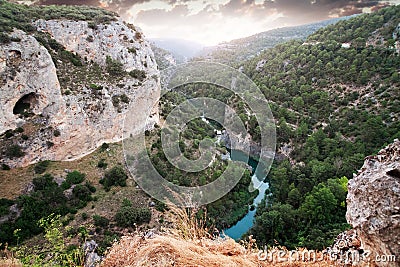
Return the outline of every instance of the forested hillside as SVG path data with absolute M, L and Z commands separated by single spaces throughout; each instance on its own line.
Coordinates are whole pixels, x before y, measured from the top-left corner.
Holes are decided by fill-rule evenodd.
M 222 43 L 216 46 L 204 48 L 200 54 L 203 57 L 222 63 L 230 65 L 235 65 L 258 55 L 263 51 L 267 49 L 272 48 L 276 45 L 295 39 L 305 39 L 310 35 L 319 29 L 338 22 L 340 20 L 347 19 L 350 17 L 342 17 L 304 25 L 289 27 L 285 27 L 271 30 L 253 35 L 248 37 L 237 39 L 227 42 Z
M 254 80 L 269 100 L 277 123 L 278 149 L 287 156 L 287 160 L 276 162 L 267 178 L 270 184 L 270 195 L 257 211 L 255 227 L 249 232 L 257 239 L 259 244 L 281 244 L 289 247 L 304 246 L 308 248 L 322 248 L 328 246 L 336 235 L 347 227 L 345 216 L 346 183 L 357 169 L 361 167 L 364 157 L 375 153 L 387 143 L 400 136 L 399 114 L 400 78 L 399 36 L 400 6 L 393 6 L 371 14 L 362 15 L 319 30 L 305 41 L 292 41 L 279 45 L 244 63 L 244 72 Z

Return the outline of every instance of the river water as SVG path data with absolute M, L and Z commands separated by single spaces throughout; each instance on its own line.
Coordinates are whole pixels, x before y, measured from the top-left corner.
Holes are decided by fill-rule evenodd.
M 268 183 L 260 182 L 264 180 L 265 178 L 264 168 L 256 168 L 260 163 L 252 158 L 249 157 L 247 162 L 246 160 L 247 158 L 246 154 L 240 151 L 234 151 L 234 153 L 230 153 L 231 155 L 231 159 L 235 161 L 240 161 L 245 162 L 252 167 L 253 171 L 252 182 L 254 187 L 258 188 L 259 192 L 257 196 L 253 202 L 255 209 L 251 210 L 250 206 L 247 214 L 239 221 L 233 226 L 229 228 L 224 230 L 224 234 L 230 237 L 235 240 L 238 240 L 253 226 L 257 205 L 261 202 L 265 195 L 265 193 L 268 188 Z M 254 170 L 258 170 L 255 173 Z

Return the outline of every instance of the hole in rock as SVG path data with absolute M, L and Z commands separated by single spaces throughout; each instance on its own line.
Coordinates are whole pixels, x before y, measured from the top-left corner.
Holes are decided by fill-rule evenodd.
M 38 103 L 38 96 L 37 94 L 32 92 L 21 97 L 16 103 L 13 109 L 13 114 L 18 115 L 16 114 L 24 115 L 28 113 L 31 113 L 33 109 Z
M 400 178 L 400 170 L 398 169 L 393 169 L 387 172 L 388 175 L 396 178 Z

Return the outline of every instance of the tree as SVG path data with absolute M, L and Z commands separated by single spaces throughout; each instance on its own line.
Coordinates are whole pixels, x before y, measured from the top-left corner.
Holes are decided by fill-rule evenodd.
M 319 225 L 329 223 L 331 223 L 333 218 L 332 214 L 335 209 L 337 204 L 337 200 L 334 195 L 326 185 L 321 183 L 314 187 L 311 193 L 308 194 L 305 199 L 299 210 L 300 210 L 301 216 L 307 220 L 308 224 L 313 225 Z

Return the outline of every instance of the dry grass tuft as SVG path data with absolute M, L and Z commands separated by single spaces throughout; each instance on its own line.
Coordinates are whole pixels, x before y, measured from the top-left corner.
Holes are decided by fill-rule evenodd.
M 181 267 L 196 266 L 213 267 L 222 266 L 226 267 L 235 266 L 252 267 L 263 266 L 267 267 L 272 266 L 313 266 L 327 267 L 335 266 L 334 263 L 326 261 L 317 262 L 305 261 L 292 262 L 264 261 L 259 260 L 257 252 L 247 250 L 242 246 L 231 239 L 211 239 L 203 238 L 199 240 L 187 240 L 168 234 L 164 235 L 158 235 L 151 239 L 146 239 L 138 235 L 126 236 L 121 239 L 119 243 L 113 246 L 102 263 L 100 267 L 119 267 L 148 266 L 161 267 L 176 266 Z
M 209 230 L 206 226 L 206 211 L 203 217 L 199 219 L 196 215 L 199 210 L 195 208 L 193 209 L 189 209 L 179 208 L 173 205 L 169 205 L 169 208 L 172 213 L 175 227 L 172 229 L 167 229 L 175 235 L 183 239 L 188 240 L 198 240 L 204 238 L 212 238 L 212 236 L 209 232 Z
M 14 256 L 13 252 L 9 250 L 7 244 L 6 244 L 4 249 L 0 250 L 0 267 L 21 267 L 23 266 L 21 262 L 17 259 Z M 0 245 L 1 247 L 1 242 Z
M 175 214 L 175 229 L 168 229 L 162 234 L 135 234 L 123 237 L 120 241 L 113 246 L 102 263 L 100 267 L 129 267 L 140 266 L 169 267 L 167 266 L 189 267 L 194 266 L 215 267 L 219 266 L 228 267 L 244 266 L 242 267 L 279 266 L 313 266 L 328 267 L 335 265 L 331 262 L 326 261 L 320 262 L 291 262 L 263 261 L 259 259 L 258 250 L 255 245 L 255 240 L 251 238 L 242 245 L 229 238 L 214 237 L 214 239 L 205 226 L 205 221 L 196 217 L 194 210 L 189 210 L 181 209 L 174 206 L 169 208 Z

